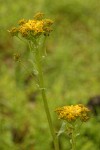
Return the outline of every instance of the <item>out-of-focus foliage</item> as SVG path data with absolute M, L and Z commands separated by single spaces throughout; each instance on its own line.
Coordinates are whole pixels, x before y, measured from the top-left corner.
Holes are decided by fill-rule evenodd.
M 44 0 L 25 0 L 23 1 L 19 0 L 15 1 L 11 0 L 1 0 L 0 3 L 0 68 L 0 150 L 52 150 L 53 147 L 45 114 L 40 93 L 36 86 L 35 81 L 35 75 L 33 78 L 31 75 L 31 69 L 30 65 L 28 61 L 29 51 L 27 44 L 23 42 L 16 38 L 12 39 L 7 31 L 13 26 L 17 24 L 17 21 L 23 18 L 27 19 L 32 18 L 35 12 L 40 11 L 44 12 L 48 16 L 53 19 L 55 23 L 54 30 L 49 38 L 47 42 L 47 51 L 48 55 L 44 64 L 45 83 L 47 88 L 47 93 L 49 105 L 56 130 L 59 130 L 60 124 L 56 117 L 54 113 L 55 107 L 70 104 L 82 103 L 86 104 L 89 98 L 89 97 L 100 94 L 100 18 L 100 2 L 96 0 L 58 0 L 54 1 Z M 77 150 L 100 150 L 100 141 L 99 127 L 100 123 L 95 116 L 89 122 L 83 125 L 81 132 L 81 138 L 77 138 Z M 65 136 L 60 137 L 61 150 L 70 149 L 70 144 L 65 134 Z M 15 62 L 14 63 L 13 56 L 16 53 L 20 54 L 21 58 L 21 63 Z

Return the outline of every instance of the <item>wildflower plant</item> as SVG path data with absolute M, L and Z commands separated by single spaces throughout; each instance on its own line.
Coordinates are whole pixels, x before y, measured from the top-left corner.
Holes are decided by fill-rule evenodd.
M 67 133 L 68 137 L 69 135 L 71 146 L 72 144 L 72 150 L 76 150 L 76 137 L 80 134 L 79 132 L 80 126 L 81 128 L 82 123 L 88 121 L 90 117 L 90 110 L 88 108 L 81 104 L 76 105 L 66 106 L 60 107 L 55 110 L 58 115 L 58 118 L 64 120 L 64 122 L 62 124 L 61 128 L 58 133 L 58 136 L 64 132 Z
M 23 19 L 19 21 L 19 25 L 18 27 L 14 27 L 8 31 L 13 36 L 15 36 L 22 40 L 23 40 L 28 43 L 30 50 L 30 58 L 29 62 L 31 63 L 33 68 L 32 69 L 34 73 L 37 77 L 37 84 L 41 92 L 44 105 L 45 110 L 47 117 L 47 118 L 49 125 L 50 131 L 53 139 L 55 150 L 59 150 L 58 140 L 56 135 L 54 129 L 50 113 L 47 100 L 45 88 L 44 83 L 44 77 L 42 69 L 42 64 L 44 57 L 45 59 L 46 54 L 45 47 L 45 43 L 46 39 L 50 34 L 52 30 L 52 26 L 53 22 L 51 19 L 44 19 L 44 14 L 42 13 L 37 13 L 34 17 L 33 15 L 33 19 L 27 20 Z M 15 55 L 15 59 L 17 59 L 17 61 L 19 57 Z
M 14 27 L 8 31 L 13 36 L 15 36 L 22 40 L 24 40 L 29 45 L 30 53 L 30 57 L 29 61 L 32 65 L 32 69 L 37 78 L 37 80 L 36 81 L 40 91 L 41 91 L 43 101 L 45 110 L 47 117 L 51 134 L 53 139 L 54 145 L 55 150 L 59 150 L 58 137 L 61 133 L 65 132 L 70 137 L 70 141 L 72 146 L 72 150 L 76 150 L 76 143 L 75 141 L 76 137 L 79 133 L 79 129 L 82 123 L 88 121 L 89 117 L 89 113 L 90 111 L 88 108 L 81 104 L 73 106 L 74 105 L 68 106 L 64 106 L 56 109 L 55 111 L 57 112 L 59 119 L 65 120 L 64 121 L 57 135 L 56 134 L 53 125 L 49 109 L 46 94 L 46 89 L 44 83 L 44 78 L 42 64 L 44 59 L 46 55 L 45 44 L 46 39 L 50 34 L 52 30 L 52 26 L 53 22 L 51 19 L 45 19 L 43 13 L 37 13 L 34 17 L 33 15 L 33 19 L 27 20 L 23 19 L 18 22 L 18 27 Z M 20 61 L 20 56 L 19 54 L 15 54 L 14 57 L 15 61 Z

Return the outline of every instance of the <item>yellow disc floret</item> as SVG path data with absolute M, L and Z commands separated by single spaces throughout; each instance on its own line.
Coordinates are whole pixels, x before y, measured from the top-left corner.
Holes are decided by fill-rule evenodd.
M 90 110 L 88 108 L 81 104 L 77 105 L 74 106 L 74 105 L 69 106 L 65 106 L 58 108 L 55 110 L 57 113 L 59 117 L 59 119 L 61 119 L 65 120 L 69 122 L 73 121 L 77 121 L 75 120 L 79 118 L 82 122 L 83 121 L 84 122 L 88 120 L 89 118 L 89 114 Z
M 53 21 L 49 19 L 43 19 L 43 13 L 37 13 L 34 17 L 34 19 L 32 20 L 26 20 L 24 19 L 20 20 L 18 24 L 19 24 L 19 27 L 15 28 L 15 27 L 9 31 L 11 34 L 11 35 L 16 36 L 15 32 L 16 33 L 21 34 L 23 38 L 24 37 L 29 39 L 39 37 L 41 35 L 45 35 L 45 36 L 49 35 L 51 31 L 52 31 L 51 26 L 53 23 Z

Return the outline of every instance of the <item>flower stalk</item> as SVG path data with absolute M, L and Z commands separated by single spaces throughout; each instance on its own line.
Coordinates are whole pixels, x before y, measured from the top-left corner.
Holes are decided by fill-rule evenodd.
M 76 146 L 75 135 L 75 128 L 72 129 L 71 140 L 72 150 L 76 150 Z
M 42 58 L 41 51 L 40 51 L 38 43 L 35 42 L 35 49 L 36 47 L 35 53 L 36 51 L 35 56 L 36 62 L 38 74 L 39 86 L 39 88 L 41 92 L 43 101 L 46 114 L 50 130 L 53 140 L 54 144 L 55 150 L 59 150 L 59 146 L 57 136 L 56 136 L 52 121 L 48 105 L 46 94 L 44 83 L 43 73 L 42 68 L 42 63 L 41 65 Z

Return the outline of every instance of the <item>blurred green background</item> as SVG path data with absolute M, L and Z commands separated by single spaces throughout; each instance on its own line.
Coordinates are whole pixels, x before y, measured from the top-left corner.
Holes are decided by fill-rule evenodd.
M 8 31 L 12 26 L 16 26 L 18 21 L 23 18 L 27 19 L 32 18 L 35 13 L 39 11 L 45 13 L 47 18 L 50 18 L 54 20 L 53 32 L 48 39 L 47 44 L 47 56 L 46 60 L 44 64 L 44 69 L 45 83 L 47 90 L 48 102 L 52 117 L 56 130 L 59 130 L 61 123 L 58 119 L 54 111 L 56 107 L 66 105 L 80 103 L 87 104 L 89 98 L 96 95 L 100 95 L 100 1 L 96 0 L 50 0 L 23 0 L 25 1 L 17 0 L 18 1 L 10 0 L 0 0 L 0 150 L 53 150 L 52 139 L 49 130 L 40 93 L 35 83 L 34 78 L 30 77 L 31 70 L 27 61 L 29 50 L 28 46 L 17 38 L 13 38 L 9 35 Z M 77 150 L 100 150 L 100 133 L 98 133 L 100 127 L 100 123 L 96 117 L 92 117 L 90 121 L 83 125 L 80 136 L 77 140 Z M 60 142 L 61 150 L 70 150 L 70 144 L 68 139 L 66 135 L 62 135 L 60 138 Z M 21 63 L 19 64 L 14 62 L 13 57 L 14 53 L 19 53 L 21 56 Z M 30 69 L 27 71 L 28 67 Z

